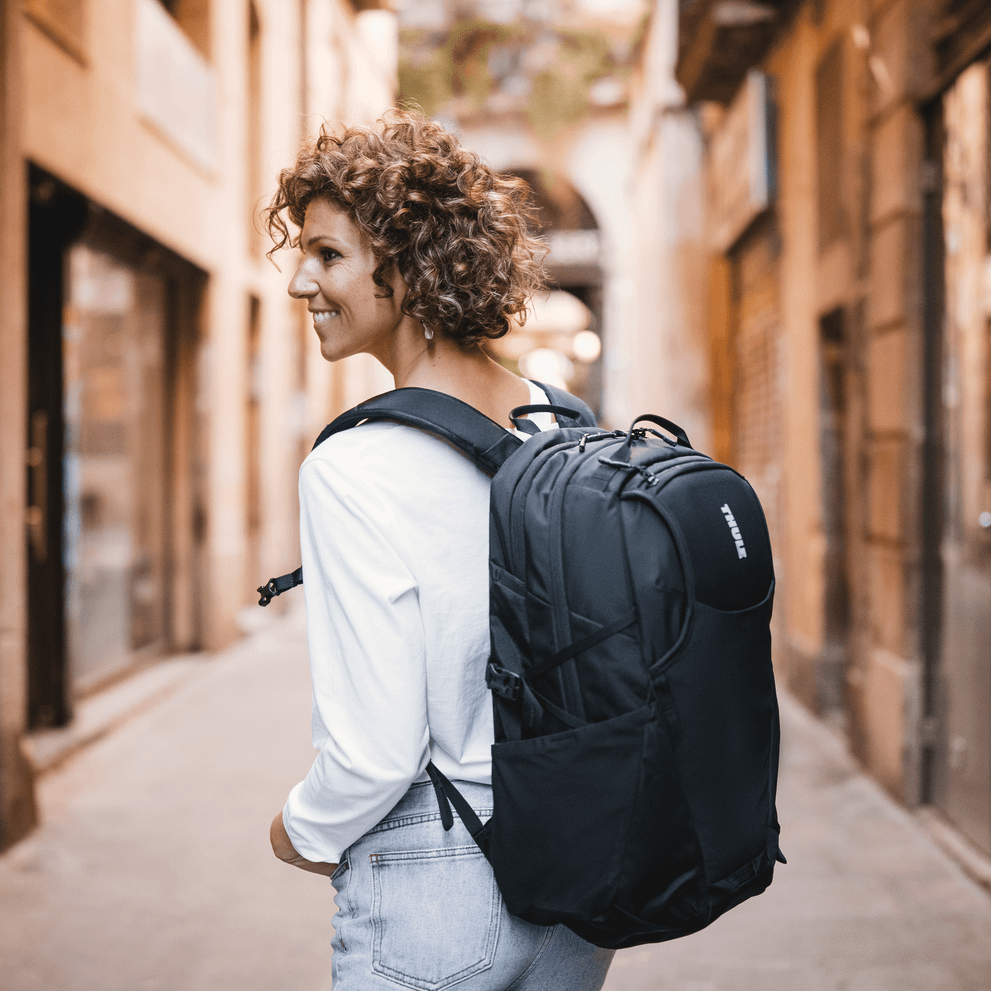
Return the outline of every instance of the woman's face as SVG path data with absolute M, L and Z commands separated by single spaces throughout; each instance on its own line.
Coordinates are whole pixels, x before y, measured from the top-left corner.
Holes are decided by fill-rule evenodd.
M 326 199 L 314 199 L 307 207 L 300 239 L 302 258 L 289 286 L 289 293 L 293 298 L 306 298 L 324 358 L 331 362 L 361 352 L 370 353 L 382 360 L 392 348 L 396 330 L 405 317 L 400 308 L 407 288 L 398 273 L 391 280 L 393 296 L 385 298 L 374 295 L 379 291 L 372 278 L 377 261 L 368 241 L 342 210 Z

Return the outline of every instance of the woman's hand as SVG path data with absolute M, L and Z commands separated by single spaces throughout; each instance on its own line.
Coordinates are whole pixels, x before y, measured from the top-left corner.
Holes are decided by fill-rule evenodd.
M 295 849 L 285 829 L 281 811 L 272 820 L 270 831 L 270 839 L 273 851 L 278 858 L 288 864 L 313 873 L 330 876 L 337 870 L 338 864 L 311 862 L 300 855 Z

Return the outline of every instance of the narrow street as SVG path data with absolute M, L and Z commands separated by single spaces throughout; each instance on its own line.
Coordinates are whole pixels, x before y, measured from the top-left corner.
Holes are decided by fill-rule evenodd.
M 325 991 L 330 988 L 332 888 L 325 880 L 278 865 L 268 850 L 267 823 L 309 762 L 309 690 L 304 637 L 298 617 L 275 622 L 218 656 L 198 662 L 173 691 L 41 779 L 42 826 L 0 859 L 0 987 L 6 991 Z M 991 898 L 941 852 L 917 822 L 851 766 L 836 738 L 787 698 L 783 705 L 784 744 L 779 802 L 788 865 L 779 869 L 772 889 L 692 938 L 618 953 L 605 988 L 612 991 L 991 991 Z

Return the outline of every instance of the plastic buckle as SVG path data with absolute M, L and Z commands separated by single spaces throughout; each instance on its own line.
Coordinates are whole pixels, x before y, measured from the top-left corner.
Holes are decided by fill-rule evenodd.
M 260 596 L 258 605 L 263 606 L 267 606 L 272 599 L 280 594 L 274 578 L 265 585 L 258 587 L 257 591 Z
M 522 686 L 522 679 L 517 675 L 489 662 L 486 671 L 486 683 L 489 689 L 501 697 L 508 700 L 516 700 L 519 696 Z

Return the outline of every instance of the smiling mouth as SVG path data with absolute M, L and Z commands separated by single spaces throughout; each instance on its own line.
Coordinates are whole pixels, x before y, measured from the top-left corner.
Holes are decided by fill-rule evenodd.
M 339 316 L 339 311 L 333 310 L 328 311 L 314 311 L 312 314 L 314 327 L 318 328 L 326 324 L 332 319 Z

